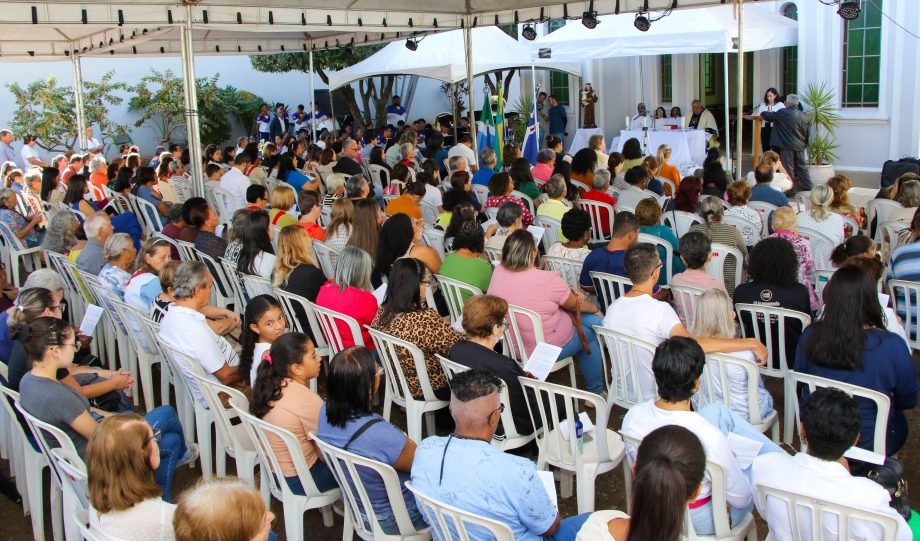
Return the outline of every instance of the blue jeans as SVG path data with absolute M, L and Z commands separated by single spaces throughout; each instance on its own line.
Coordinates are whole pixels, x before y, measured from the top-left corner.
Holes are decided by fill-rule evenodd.
M 160 452 L 160 465 L 157 469 L 155 476 L 157 484 L 163 489 L 163 501 L 170 501 L 173 480 L 178 463 L 186 453 L 187 449 L 181 424 L 175 410 L 170 406 L 162 406 L 152 410 L 145 415 L 145 419 L 152 428 L 158 429 L 161 433 L 161 438 L 158 444 Z
M 311 476 L 319 491 L 324 492 L 338 486 L 334 476 L 330 468 L 318 459 L 310 469 Z M 284 478 L 288 486 L 294 494 L 305 496 L 305 490 L 298 475 Z
M 585 353 L 577 331 L 573 329 L 573 336 L 562 348 L 560 359 L 575 356 L 580 371 L 585 380 L 588 391 L 599 394 L 604 391 L 604 386 L 601 351 L 592 325 L 601 325 L 603 319 L 597 314 L 581 314 L 581 326 L 588 344 L 591 350 L 591 354 Z
M 591 514 L 590 512 L 562 519 L 559 528 L 553 536 L 544 537 L 543 540 L 556 541 L 574 541 L 583 524 L 587 521 Z
M 779 446 L 755 428 L 741 416 L 730 410 L 721 403 L 713 403 L 702 408 L 698 413 L 727 436 L 731 433 L 762 443 L 759 455 L 776 452 L 783 452 Z M 712 502 L 690 511 L 695 532 L 699 535 L 713 535 L 715 531 L 712 509 Z M 730 524 L 734 525 L 739 523 L 753 508 L 753 502 L 742 508 L 730 507 Z M 749 480 L 751 475 L 750 468 L 742 470 Z
M 397 535 L 399 531 L 394 515 L 390 514 L 377 514 L 377 519 L 384 533 L 390 535 Z M 406 502 L 408 513 L 414 527 L 419 530 L 429 527 L 421 513 L 414 503 Z M 362 520 L 369 524 L 367 517 L 362 515 Z

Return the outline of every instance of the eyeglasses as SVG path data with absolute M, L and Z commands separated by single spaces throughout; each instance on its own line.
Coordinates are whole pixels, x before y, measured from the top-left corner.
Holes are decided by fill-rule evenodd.
M 49 309 L 54 310 L 59 309 L 63 312 L 66 308 L 67 304 L 66 300 L 61 300 L 59 304 L 49 306 Z
M 498 408 L 494 410 L 488 415 L 487 419 L 491 419 L 492 415 L 497 412 L 502 413 L 505 411 L 505 405 L 503 402 Z
M 62 346 L 68 346 L 73 347 L 75 351 L 79 350 L 80 346 L 78 342 L 73 342 L 75 343 L 61 343 L 57 345 Z

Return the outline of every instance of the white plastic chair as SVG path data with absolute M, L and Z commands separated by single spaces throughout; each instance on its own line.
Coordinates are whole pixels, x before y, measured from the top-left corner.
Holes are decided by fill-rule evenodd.
M 241 277 L 245 295 L 250 299 L 263 294 L 276 297 L 275 290 L 272 286 L 270 281 L 260 276 L 244 274 Z
M 816 388 L 834 388 L 839 389 L 854 397 L 872 401 L 876 409 L 875 426 L 872 451 L 886 457 L 886 440 L 889 415 L 891 404 L 889 396 L 881 392 L 839 381 L 790 370 L 791 387 L 797 392 L 807 388 L 809 393 L 814 392 Z M 794 400 L 795 423 L 796 431 L 800 438 L 800 442 L 806 441 L 801 437 L 800 430 L 801 418 L 799 400 Z M 801 450 L 804 450 L 804 442 Z
M 690 227 L 695 224 L 702 224 L 704 220 L 698 215 L 683 211 L 676 210 L 664 212 L 662 216 L 661 223 L 671 228 L 677 238 L 682 237 L 685 233 L 689 231 Z
M 383 417 L 389 421 L 392 403 L 406 408 L 407 430 L 409 438 L 417 442 L 422 441 L 423 431 L 422 421 L 424 416 L 429 435 L 435 435 L 434 412 L 449 406 L 449 401 L 436 398 L 430 382 L 424 354 L 416 345 L 373 328 L 367 327 L 384 370 L 387 384 L 385 392 Z M 412 396 L 406 375 L 399 357 L 400 349 L 407 352 L 411 357 L 422 392 L 422 399 L 417 399 Z
M 749 201 L 747 205 L 750 208 L 756 211 L 760 214 L 762 222 L 762 237 L 769 235 L 770 221 L 773 212 L 775 212 L 779 207 L 772 204 L 760 201 Z
M 472 184 L 472 191 L 481 205 L 485 205 L 487 198 L 488 200 L 489 191 L 487 186 L 478 184 Z
M 896 314 L 900 317 L 908 342 L 913 350 L 920 349 L 920 302 L 920 283 L 902 280 L 890 280 L 888 283 L 889 293 L 895 307 Z
M 610 471 L 622 462 L 626 468 L 624 443 L 619 435 L 608 429 L 608 411 L 602 397 L 589 392 L 524 377 L 518 377 L 525 390 L 532 390 L 534 394 L 526 393 L 529 410 L 535 426 L 537 417 L 542 422 L 543 432 L 537 440 L 539 451 L 536 469 L 543 470 L 550 466 L 562 469 L 575 475 L 577 488 L 577 506 L 579 514 L 594 511 L 595 495 L 595 480 L 597 476 Z M 591 438 L 583 438 L 583 452 L 579 452 L 573 421 L 578 414 L 577 401 L 584 401 L 594 406 L 596 428 L 591 434 Z M 565 476 L 560 488 L 562 498 L 571 495 L 571 476 Z M 565 427 L 561 426 L 563 417 L 566 421 Z M 568 431 L 568 438 L 563 436 L 563 431 Z M 627 500 L 631 492 L 627 486 Z M 560 411 L 560 403 L 564 409 Z
M 87 474 L 84 462 L 74 451 L 62 447 L 50 450 L 51 461 L 61 477 L 63 517 L 70 517 L 81 511 L 88 511 L 90 507 L 87 490 Z M 72 521 L 64 520 L 65 539 L 78 539 L 78 528 Z
M 544 252 L 548 252 L 551 246 L 557 242 L 561 227 L 561 221 L 548 216 L 538 216 L 534 217 L 537 225 L 543 228 L 544 232 L 541 242 L 544 248 Z
M 15 477 L 17 487 L 22 497 L 24 514 L 29 514 L 31 519 L 34 539 L 45 540 L 44 518 L 45 500 L 44 496 L 43 469 L 52 467 L 41 450 L 36 450 L 28 440 L 27 430 L 20 423 L 10 402 L 18 402 L 20 394 L 4 385 L 0 385 L 0 415 L 3 415 L 10 430 L 10 462 L 11 472 Z M 62 503 L 62 494 L 60 485 L 53 480 L 54 472 L 50 486 L 49 502 L 52 512 L 52 522 Z
M 861 230 L 857 221 L 850 217 L 845 215 L 841 215 L 842 220 L 843 218 L 845 235 L 847 237 L 854 235 L 859 234 Z
M 176 408 L 182 424 L 186 440 L 191 442 L 193 430 L 200 450 L 200 458 L 202 474 L 205 479 L 209 479 L 213 476 L 211 425 L 216 422 L 202 391 L 194 380 L 193 375 L 208 377 L 199 363 L 191 354 L 180 351 L 166 341 L 161 339 L 160 344 L 169 369 L 169 375 L 175 389 L 177 403 Z
M 797 206 L 797 212 L 806 212 L 811 210 L 812 206 L 810 199 L 811 191 L 810 190 L 806 191 L 802 191 L 795 194 L 795 202 Z M 868 211 L 868 204 L 867 206 L 867 213 Z
M 338 487 L 321 493 L 315 483 L 307 465 L 298 439 L 289 431 L 266 422 L 250 414 L 247 405 L 239 403 L 231 397 L 230 404 L 239 417 L 259 456 L 262 471 L 261 475 L 268 479 L 271 494 L 283 504 L 284 512 L 286 538 L 294 540 L 304 539 L 304 513 L 310 509 L 320 509 L 323 517 L 323 525 L 328 528 L 333 525 L 332 504 L 341 498 L 341 493 Z M 280 463 L 272 445 L 280 441 L 285 446 L 306 494 L 302 496 L 293 493 L 284 478 Z
M 906 222 L 896 221 L 881 222 L 877 227 L 876 232 L 876 240 L 879 244 L 879 250 L 882 256 L 882 260 L 885 264 L 889 263 L 893 251 L 901 244 L 900 239 L 901 232 L 908 229 L 910 225 Z
M 666 283 L 670 285 L 673 274 L 673 262 L 674 258 L 673 254 L 674 250 L 673 246 L 667 241 L 657 236 L 645 233 L 638 233 L 638 241 L 641 243 L 649 243 L 662 248 L 666 255 L 662 258 L 663 272 L 666 277 Z
M 234 301 L 234 307 L 239 306 L 239 312 L 243 311 L 249 300 L 243 286 L 243 282 L 242 278 L 244 273 L 240 272 L 237 263 L 224 258 L 220 258 L 219 262 L 227 279 L 226 286 L 232 294 Z
M 226 308 L 233 304 L 236 313 L 242 313 L 244 306 L 234 306 L 239 302 L 236 297 L 231 280 L 236 280 L 236 276 L 227 276 L 223 266 L 220 262 L 204 252 L 196 250 L 197 259 L 205 265 L 211 275 L 213 283 L 211 302 L 217 306 Z
M 580 199 L 577 203 L 578 207 L 586 211 L 589 215 L 592 227 L 589 242 L 602 242 L 608 239 L 610 233 L 613 229 L 613 224 L 616 211 L 612 205 L 598 201 Z M 607 220 L 604 219 L 604 212 L 606 212 Z M 604 233 L 605 228 L 608 234 Z
M 694 322 L 697 302 L 699 298 L 705 290 L 701 288 L 671 285 L 670 288 L 676 304 L 678 315 L 686 328 L 692 328 Z
M 461 318 L 464 305 L 464 293 L 469 297 L 483 294 L 483 291 L 477 287 L 461 281 L 438 274 L 439 275 L 435 275 L 442 293 L 447 305 L 451 322 L 454 322 Z
M 376 194 L 382 194 L 383 190 L 383 186 L 382 175 L 387 174 L 385 168 L 379 165 L 369 164 L 367 166 L 367 170 L 371 179 L 372 185 Z
M 446 255 L 444 240 L 445 231 L 434 228 L 426 224 L 423 230 L 422 240 L 424 244 L 435 249 L 438 253 L 442 261 Z
M 488 219 L 493 220 L 497 219 L 498 207 L 487 207 L 489 208 L 484 208 L 483 211 L 486 215 Z
M 589 274 L 594 285 L 600 308 L 605 312 L 613 302 L 627 292 L 627 287 L 631 287 L 633 284 L 628 278 L 598 271 L 590 271 Z
M 160 214 L 156 206 L 146 200 L 136 196 L 129 195 L 129 199 L 134 198 L 134 203 L 140 213 L 138 217 L 142 224 L 148 236 L 152 236 L 156 233 L 160 232 L 166 224 L 166 218 Z
M 571 183 L 575 188 L 579 190 L 580 194 L 578 195 L 582 195 L 586 192 L 590 191 L 590 187 L 584 183 L 574 179 L 571 179 Z
M 874 240 L 879 241 L 879 225 L 890 220 L 890 215 L 897 210 L 904 207 L 896 201 L 885 199 L 877 199 L 870 199 L 866 204 L 867 223 L 870 224 L 874 221 L 877 225 Z
M 162 363 L 162 359 L 159 354 L 160 350 L 156 344 L 158 338 L 148 317 L 135 308 L 127 304 L 113 299 L 111 302 L 121 320 L 125 322 L 125 326 L 133 345 L 133 350 L 137 356 L 137 370 L 147 413 L 155 408 L 152 368 L 154 364 Z M 169 404 L 168 381 L 164 374 L 161 378 L 161 404 Z
M 798 321 L 803 331 L 811 322 L 811 317 L 804 313 L 782 308 L 751 304 L 739 303 L 735 307 L 742 336 L 746 338 L 756 338 L 765 345 L 768 351 L 768 362 L 759 368 L 762 376 L 784 378 L 784 406 L 783 441 L 788 444 L 792 443 L 793 425 L 793 410 L 795 406 L 795 389 L 790 378 L 789 360 L 793 358 L 794 351 L 787 351 L 786 334 L 787 320 Z
M 762 432 L 771 431 L 771 439 L 778 443 L 780 434 L 777 411 L 773 410 L 765 417 L 761 415 L 759 403 L 759 389 L 760 375 L 756 364 L 726 354 L 710 353 L 704 366 L 701 387 L 699 394 L 701 407 L 708 404 L 722 402 L 728 409 L 737 411 L 738 405 L 731 404 L 731 377 L 730 372 L 743 372 L 746 380 L 746 403 L 742 405 L 746 411 L 744 415 L 750 424 Z
M 536 207 L 532 198 L 520 191 L 514 190 L 509 195 L 520 198 L 524 202 L 526 207 L 532 214 L 536 214 Z
M 236 459 L 236 475 L 253 485 L 255 478 L 255 470 L 258 463 L 258 455 L 255 449 L 255 444 L 246 431 L 242 423 L 234 425 L 233 421 L 239 418 L 233 409 L 225 407 L 220 394 L 226 395 L 236 403 L 242 406 L 248 406 L 248 399 L 239 391 L 208 378 L 194 373 L 190 375 L 197 385 L 207 403 L 216 427 L 216 472 L 219 477 L 226 476 L 226 455 Z M 267 505 L 269 502 L 268 472 L 261 474 L 261 492 Z
M 560 257 L 544 256 L 543 258 L 546 270 L 554 270 L 559 272 L 561 276 L 567 283 L 570 287 L 576 290 L 580 290 L 579 280 L 583 265 L 583 261 Z
M 65 285 L 65 298 L 68 304 L 70 320 L 72 324 L 79 325 L 85 312 L 85 299 L 83 294 L 79 289 L 82 284 L 79 280 L 75 265 L 63 255 L 52 251 L 44 251 L 50 268 L 54 269 L 64 281 Z
M 755 244 L 761 239 L 763 235 L 762 226 L 760 227 L 752 221 L 740 216 L 732 214 L 724 214 L 722 220 L 722 224 L 730 225 L 736 228 L 743 237 L 744 233 L 741 231 L 748 231 L 754 239 Z
M 832 239 L 826 235 L 818 231 L 805 227 L 799 227 L 799 235 L 810 242 L 812 253 L 818 252 L 817 245 L 822 243 L 826 248 L 823 253 L 831 254 L 836 245 Z M 816 259 L 815 263 L 816 267 L 816 270 L 831 270 L 819 266 L 829 263 L 827 262 Z
M 89 527 L 88 511 L 78 510 L 70 519 L 74 524 L 80 536 L 78 539 L 82 541 L 127 541 L 120 538 L 115 538 L 95 531 Z
M 641 380 L 651 378 L 651 383 L 654 387 L 654 377 L 651 373 L 651 362 L 655 353 L 656 345 L 628 334 L 596 325 L 594 329 L 601 348 L 602 363 L 607 391 L 607 405 L 608 415 L 614 405 L 628 410 L 634 405 L 657 398 L 657 388 L 652 394 L 645 390 Z
M 740 250 L 736 248 L 720 243 L 711 243 L 711 257 L 705 267 L 705 272 L 715 279 L 725 284 L 727 289 L 731 290 L 738 285 L 742 283 L 742 277 L 743 267 L 745 259 Z M 725 275 L 726 261 L 728 257 L 734 257 L 735 261 L 735 269 L 733 277 Z
M 175 243 L 178 248 L 179 255 L 181 261 L 200 261 L 194 243 L 192 243 L 180 240 L 176 240 Z
M 312 247 L 315 259 L 318 263 L 320 268 L 325 276 L 330 277 L 334 276 L 335 271 L 335 267 L 332 262 L 332 255 L 338 257 L 340 252 L 329 246 L 324 242 L 317 240 L 312 240 Z
M 485 539 L 484 535 L 489 535 L 497 541 L 514 541 L 515 537 L 511 529 L 501 522 L 471 513 L 431 498 L 422 493 L 413 486 L 410 481 L 404 485 L 414 494 L 419 510 L 430 527 L 433 538 L 439 541 L 470 541 L 480 539 Z
M 437 207 L 426 201 L 421 201 L 420 204 L 421 212 L 423 221 L 426 226 L 433 226 L 437 221 L 439 213 Z
M 836 539 L 872 539 L 876 541 L 896 541 L 899 524 L 895 518 L 881 513 L 830 502 L 834 495 L 828 493 L 829 499 L 818 499 L 811 495 L 806 496 L 761 483 L 756 486 L 756 496 L 760 503 L 759 508 L 764 509 L 770 508 L 765 519 L 770 530 L 791 541 L 806 541 L 826 539 L 823 532 L 828 530 L 837 532 Z M 778 517 L 773 513 L 778 513 L 785 507 L 785 516 Z M 772 518 L 779 518 L 778 522 L 770 523 Z
M 483 252 L 490 261 L 491 262 L 500 262 L 502 257 L 502 250 L 497 248 L 485 247 Z
M 329 348 L 329 356 L 332 357 L 340 351 L 346 348 L 345 343 L 338 327 L 339 323 L 346 325 L 351 335 L 354 345 L 359 346 L 365 346 L 359 324 L 354 318 L 327 308 L 321 307 L 304 299 L 309 309 L 313 312 L 320 329 L 320 333 Z
M 318 447 L 341 489 L 345 506 L 345 522 L 343 530 L 343 540 L 351 540 L 356 532 L 358 537 L 366 541 L 378 540 L 385 541 L 424 541 L 432 538 L 430 529 L 416 530 L 412 523 L 402 493 L 402 486 L 396 470 L 388 465 L 339 448 L 323 441 L 315 434 L 311 432 L 310 436 Z M 394 535 L 384 534 L 375 512 L 368 513 L 363 510 L 373 510 L 373 502 L 361 480 L 361 473 L 365 475 L 378 475 L 383 483 L 392 513 L 400 533 Z
M 0 223 L 0 253 L 7 264 L 7 268 L 11 270 L 12 283 L 16 288 L 21 287 L 23 280 L 20 279 L 20 262 L 23 263 L 26 273 L 31 272 L 42 267 L 42 261 L 41 254 L 44 252 L 40 246 L 29 248 L 19 239 L 5 223 Z
M 217 186 L 209 186 L 209 183 L 205 183 L 206 193 L 210 192 L 212 199 L 212 205 L 219 216 L 220 222 L 224 224 L 229 223 L 232 219 L 233 215 L 236 210 L 234 200 L 234 196 L 228 191 Z
M 532 351 L 528 351 L 523 340 L 523 329 L 528 328 L 532 329 L 535 344 L 545 342 L 542 321 L 536 312 L 522 307 L 509 304 L 508 313 L 508 324 L 505 329 L 502 342 L 504 354 L 516 360 L 521 364 L 525 364 Z M 571 386 L 576 388 L 576 381 L 574 364 L 572 356 L 556 360 L 550 372 L 568 368 Z
M 534 440 L 538 431 L 525 435 L 519 433 L 516 427 L 511 409 L 511 403 L 507 383 L 503 382 L 500 392 L 500 402 L 504 405 L 504 409 L 501 413 L 501 419 L 504 435 L 493 434 L 491 445 L 503 451 L 519 448 Z M 445 358 L 440 355 L 436 355 L 445 373 L 450 381 L 458 373 L 469 370 L 469 367 Z
M 308 300 L 295 294 L 276 288 L 275 294 L 281 304 L 288 322 L 289 327 L 292 331 L 312 335 L 315 348 L 319 357 L 330 357 L 330 349 L 323 336 L 319 322 Z M 302 310 L 308 326 L 304 327 L 298 314 Z M 311 389 L 315 391 L 315 378 L 311 383 Z

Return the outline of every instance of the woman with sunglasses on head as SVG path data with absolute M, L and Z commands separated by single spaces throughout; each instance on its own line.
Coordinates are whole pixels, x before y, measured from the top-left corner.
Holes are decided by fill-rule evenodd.
M 405 482 L 410 480 L 410 473 L 416 450 L 416 442 L 408 438 L 403 431 L 372 410 L 373 396 L 381 385 L 385 385 L 383 372 L 368 349 L 356 346 L 341 351 L 332 358 L 326 371 L 326 402 L 320 410 L 317 437 L 324 442 L 364 457 L 384 463 L 394 468 L 399 478 L 403 498 L 414 526 L 418 529 L 428 527 L 416 505 L 415 498 L 405 486 Z M 372 510 L 385 534 L 398 534 L 398 528 L 383 481 L 377 474 L 362 468 L 358 471 L 363 486 L 372 502 Z
M 57 371 L 72 365 L 74 352 L 79 348 L 74 329 L 63 320 L 51 317 L 41 317 L 24 326 L 19 335 L 31 363 L 31 371 L 24 375 L 20 383 L 20 403 L 23 409 L 33 416 L 62 430 L 72 441 L 79 456 L 84 459 L 88 440 L 98 427 L 99 421 L 112 414 L 91 407 L 87 399 L 75 390 L 57 380 Z M 171 497 L 172 483 L 177 466 L 193 462 L 198 456 L 197 446 L 185 443 L 182 427 L 174 409 L 169 406 L 162 406 L 147 413 L 145 420 L 154 429 L 158 429 L 162 435 L 159 444 L 160 463 L 156 473 L 156 481 L 163 491 L 163 499 L 168 501 Z

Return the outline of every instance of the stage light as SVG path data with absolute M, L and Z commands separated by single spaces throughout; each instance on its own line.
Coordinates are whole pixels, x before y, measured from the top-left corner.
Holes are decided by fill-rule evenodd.
M 634 24 L 635 28 L 642 32 L 646 32 L 651 28 L 651 23 L 649 19 L 644 15 L 640 13 L 635 17 Z
M 418 47 L 418 40 L 413 38 L 409 38 L 406 42 L 406 48 L 410 50 L 411 51 L 417 51 Z
M 844 19 L 850 21 L 857 19 L 861 12 L 860 2 L 856 0 L 845 0 L 840 2 L 837 13 Z
M 581 22 L 585 27 L 589 29 L 595 29 L 598 23 L 597 12 L 592 10 L 583 12 Z
M 525 24 L 521 34 L 526 40 L 531 41 L 535 40 L 537 36 L 536 30 L 533 24 Z

